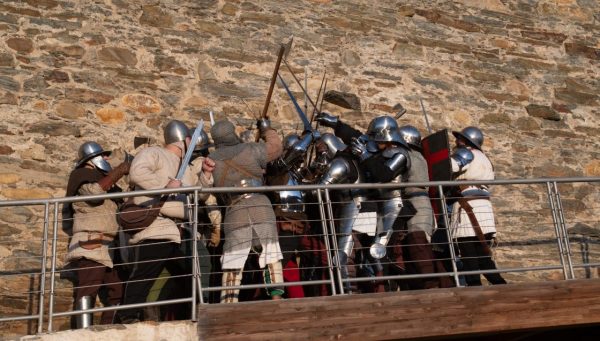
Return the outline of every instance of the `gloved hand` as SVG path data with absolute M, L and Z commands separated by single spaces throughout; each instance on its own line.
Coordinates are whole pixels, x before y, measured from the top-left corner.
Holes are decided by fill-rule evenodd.
M 125 161 L 120 164 L 114 168 L 103 178 L 97 183 L 102 187 L 103 190 L 108 191 L 119 179 L 125 175 L 129 174 L 131 163 Z
M 325 112 L 319 112 L 315 118 L 315 120 L 324 126 L 332 128 L 335 128 L 339 121 L 339 118 Z
M 261 135 L 267 130 L 272 129 L 270 120 L 266 118 L 262 118 L 262 119 L 257 120 L 257 127 Z
M 351 143 L 350 145 L 352 154 L 356 156 L 361 160 L 359 161 L 363 161 L 367 159 L 373 155 L 367 150 L 366 142 L 359 138 L 353 138 Z

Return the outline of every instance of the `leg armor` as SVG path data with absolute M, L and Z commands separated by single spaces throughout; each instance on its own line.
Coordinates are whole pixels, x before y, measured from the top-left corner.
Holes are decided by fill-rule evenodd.
M 402 208 L 402 200 L 400 197 L 396 197 L 383 202 L 378 210 L 381 218 L 378 222 L 376 238 L 370 249 L 371 256 L 376 259 L 382 259 L 386 254 L 386 248 L 394 230 L 393 227 L 396 220 L 397 219 Z
M 93 323 L 93 317 L 92 313 L 84 313 L 77 316 L 76 320 L 78 329 L 90 327 Z M 77 307 L 76 305 L 77 310 L 82 310 L 93 309 L 94 305 L 93 297 L 89 296 L 82 296 L 77 302 Z
M 225 270 L 223 274 L 222 280 L 222 284 L 224 287 L 233 286 L 240 286 L 242 278 L 242 274 L 243 268 L 238 270 Z M 221 300 L 220 298 L 221 303 L 233 303 L 238 302 L 239 294 L 240 289 L 230 289 L 226 288 L 221 291 Z

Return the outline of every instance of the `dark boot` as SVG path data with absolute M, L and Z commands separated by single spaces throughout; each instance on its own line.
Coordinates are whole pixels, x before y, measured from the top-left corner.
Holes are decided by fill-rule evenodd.
M 435 260 L 431 245 L 427 239 L 425 232 L 421 231 L 415 231 L 407 234 L 405 243 L 407 247 L 409 256 L 415 272 L 418 274 L 430 274 L 435 273 L 434 259 Z M 414 282 L 415 289 L 421 289 L 440 288 L 439 278 L 425 278 Z

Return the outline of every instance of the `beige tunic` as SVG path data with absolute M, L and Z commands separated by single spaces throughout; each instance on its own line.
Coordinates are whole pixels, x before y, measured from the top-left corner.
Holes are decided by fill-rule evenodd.
M 165 148 L 156 146 L 141 150 L 133 160 L 130 171 L 130 182 L 134 185 L 136 190 L 142 190 L 161 189 L 165 188 L 169 181 L 176 176 L 180 166 L 180 158 Z M 147 239 L 164 239 L 179 243 L 181 239 L 179 230 L 173 218 L 182 219 L 187 219 L 187 211 L 185 207 L 185 194 L 171 196 L 163 206 L 157 219 L 148 227 L 132 236 L 129 244 L 136 244 Z M 201 185 L 206 186 L 212 186 L 212 175 L 206 176 L 201 170 L 203 158 L 196 158 L 185 171 L 182 181 L 182 187 Z M 156 198 L 141 196 L 134 198 L 135 204 L 151 205 Z
M 479 150 L 469 148 L 474 156 L 473 161 L 466 165 L 461 172 L 456 178 L 456 180 L 494 180 L 494 171 L 491 163 L 484 153 Z M 492 205 L 490 200 L 486 199 L 475 199 L 469 200 L 469 204 L 473 207 L 473 211 L 481 228 L 483 234 L 492 233 L 496 233 L 494 214 Z M 460 206 L 457 201 L 453 206 L 451 220 L 451 231 L 453 238 L 470 237 L 476 236 L 475 232 L 467 214 Z M 486 186 L 466 186 L 461 186 L 461 193 L 471 190 L 483 190 L 489 193 Z M 453 172 L 459 172 L 459 165 L 451 158 Z
M 117 205 L 111 200 L 102 200 L 95 202 L 76 202 L 72 204 L 74 213 L 73 218 L 73 235 L 71 240 L 66 258 L 67 262 L 73 261 L 82 258 L 90 259 L 111 268 L 113 267 L 112 256 L 112 252 L 109 247 L 118 231 L 118 225 L 116 218 Z M 78 195 L 84 196 L 89 195 L 97 195 L 107 193 L 96 183 L 88 183 L 81 186 L 78 191 Z M 85 241 L 102 239 L 101 246 L 94 249 L 87 249 L 80 246 L 80 243 Z

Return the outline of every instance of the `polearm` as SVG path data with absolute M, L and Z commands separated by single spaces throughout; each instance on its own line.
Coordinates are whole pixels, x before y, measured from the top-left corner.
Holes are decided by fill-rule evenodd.
M 324 73 L 320 87 L 319 86 L 319 91 L 317 95 L 317 104 L 320 98 L 322 91 L 324 95 L 323 87 L 325 83 L 326 71 L 325 69 Z M 320 112 L 320 107 L 318 111 L 316 107 L 315 106 L 310 119 L 311 125 L 317 113 Z M 322 105 L 322 100 L 321 102 L 321 107 Z
M 322 82 L 321 86 L 322 88 L 323 97 L 321 98 L 321 102 L 319 106 L 319 109 L 313 111 L 313 115 L 311 117 L 311 125 L 313 121 L 313 120 L 316 116 L 315 113 L 323 111 L 322 110 L 323 103 L 324 101 L 324 97 L 327 86 L 327 80 L 325 78 L 326 71 L 325 71 Z M 309 166 L 309 163 L 312 158 L 315 148 L 314 143 L 311 147 L 310 151 L 307 155 L 307 157 L 305 161 L 305 165 Z M 315 126 L 315 131 L 318 131 L 319 125 L 319 124 L 318 120 Z M 319 99 L 319 95 L 317 98 L 317 103 Z M 319 91 L 320 93 L 321 91 L 321 87 Z
M 427 114 L 425 109 L 424 106 L 423 102 L 421 98 L 419 98 L 420 103 L 425 120 L 426 124 L 429 134 L 433 133 L 432 132 L 432 130 L 430 126 Z
M 268 114 L 267 114 L 272 95 L 273 91 L 277 78 L 280 66 L 285 51 L 285 47 L 282 43 L 279 50 L 275 68 L 273 72 L 269 88 L 261 116 L 261 118 L 266 119 L 268 118 Z M 256 142 L 260 141 L 260 134 L 258 133 L 256 137 Z
M 296 76 L 291 68 L 285 59 L 283 59 L 283 62 L 286 67 L 293 77 L 296 82 L 302 90 L 304 94 L 315 110 L 317 110 L 317 106 L 316 105 L 312 100 L 308 94 L 306 90 L 302 85 L 300 81 Z

